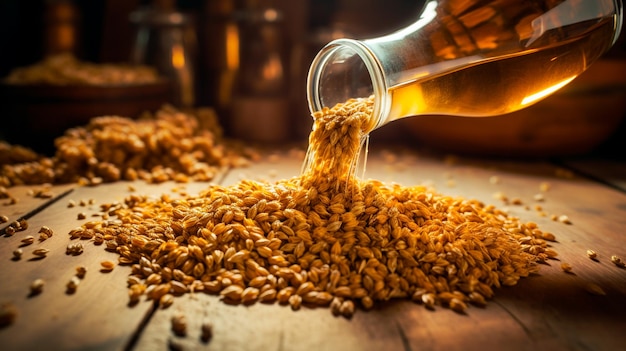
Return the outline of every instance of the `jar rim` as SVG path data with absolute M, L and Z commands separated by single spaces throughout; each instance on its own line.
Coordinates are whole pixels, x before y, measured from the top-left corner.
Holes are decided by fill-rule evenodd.
M 366 68 L 370 78 L 374 100 L 372 115 L 374 122 L 372 130 L 384 125 L 390 110 L 390 98 L 387 92 L 387 84 L 382 64 L 370 48 L 361 41 L 353 39 L 342 38 L 334 40 L 329 43 L 321 49 L 314 59 L 310 67 L 307 79 L 307 97 L 309 105 L 309 109 L 311 113 L 322 110 L 325 107 L 333 107 L 323 105 L 320 90 L 320 84 L 324 68 L 329 62 L 332 57 L 337 54 L 339 50 L 349 49 L 350 52 L 358 56 Z M 355 96 L 352 98 L 366 98 L 369 96 Z

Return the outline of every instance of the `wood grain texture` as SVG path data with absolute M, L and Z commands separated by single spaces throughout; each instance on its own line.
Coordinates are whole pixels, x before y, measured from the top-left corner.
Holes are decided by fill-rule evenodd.
M 626 163 L 614 160 L 581 159 L 570 159 L 563 161 L 564 165 L 572 168 L 581 173 L 621 190 L 626 192 Z
M 431 311 L 409 301 L 395 301 L 379 304 L 371 311 L 358 311 L 351 320 L 333 316 L 327 308 L 304 308 L 298 312 L 277 304 L 267 305 L 259 303 L 249 306 L 223 304 L 218 297 L 201 294 L 179 298 L 170 309 L 156 311 L 137 343 L 136 350 L 152 350 L 173 340 L 187 349 L 232 350 L 478 350 L 614 350 L 626 348 L 626 341 L 621 335 L 626 326 L 623 318 L 626 307 L 622 302 L 626 294 L 626 270 L 618 268 L 608 261 L 611 253 L 626 257 L 626 251 L 619 243 L 624 240 L 626 195 L 585 179 L 556 176 L 564 173 L 550 164 L 537 162 L 516 163 L 453 159 L 416 155 L 399 156 L 393 153 L 379 153 L 370 157 L 365 177 L 406 185 L 431 184 L 439 193 L 476 199 L 504 207 L 500 201 L 493 198 L 494 192 L 504 192 L 511 198 L 521 198 L 523 205 L 509 206 L 510 212 L 526 221 L 537 222 L 541 228 L 556 234 L 558 242 L 553 245 L 562 258 L 542 267 L 539 274 L 522 280 L 518 285 L 497 290 L 495 299 L 485 308 L 471 307 L 464 315 L 441 308 Z M 230 172 L 223 184 L 232 184 L 239 179 L 257 176 L 263 178 L 276 170 L 285 178 L 299 174 L 300 160 L 280 159 L 275 162 L 257 163 L 242 173 Z M 532 199 L 545 181 L 551 185 L 541 204 L 546 213 L 567 214 L 574 224 L 569 225 L 540 216 L 532 206 L 538 203 Z M 184 314 L 188 321 L 188 335 L 182 339 L 171 332 L 171 316 Z M 214 326 L 214 337 L 208 344 L 200 341 L 200 325 L 209 320 Z M 588 283 L 596 284 L 605 290 L 607 296 L 596 296 L 585 291 Z M 598 261 L 592 261 L 585 254 L 587 248 L 592 248 L 600 254 Z M 574 274 L 563 273 L 560 262 L 569 262 L 574 268 Z M 499 178 L 499 184 L 492 184 L 489 179 L 494 176 Z
M 9 302 L 16 306 L 19 314 L 14 325 L 0 330 L 0 344 L 4 350 L 119 350 L 131 343 L 143 320 L 148 317 L 154 307 L 151 302 L 143 301 L 132 307 L 128 306 L 128 297 L 125 283 L 130 270 L 129 266 L 118 266 L 108 274 L 100 272 L 100 262 L 107 259 L 116 262 L 119 255 L 105 251 L 103 246 L 95 246 L 91 241 L 81 241 L 84 245 L 84 252 L 77 256 L 66 255 L 66 246 L 70 242 L 68 232 L 83 223 L 98 218 L 91 216 L 99 213 L 100 204 L 122 200 L 133 192 L 155 196 L 167 193 L 174 197 L 183 192 L 196 192 L 206 187 L 207 183 L 181 184 L 167 183 L 155 185 L 138 182 L 132 183 L 120 182 L 96 187 L 79 187 L 28 220 L 29 228 L 10 237 L 0 237 L 0 303 Z M 29 246 L 20 246 L 20 240 L 27 235 L 38 236 L 37 232 L 45 224 L 55 232 L 52 237 L 42 242 L 37 241 Z M 79 264 L 87 267 L 87 273 L 74 293 L 67 293 L 66 284 L 75 274 L 75 269 Z M 46 283 L 42 293 L 35 296 L 30 295 L 29 286 L 34 279 L 43 279 Z M 35 259 L 31 251 L 36 248 L 46 248 L 51 251 L 44 259 Z M 13 260 L 12 251 L 19 247 L 25 252 L 20 260 Z M 78 219 L 79 212 L 88 216 L 83 220 Z M 68 208 L 69 201 L 73 201 L 78 205 Z M 81 200 L 86 206 L 80 206 Z
M 0 300 L 14 302 L 21 312 L 15 324 L 0 330 L 0 344 L 16 350 L 36 350 L 45 345 L 50 349 L 79 350 L 164 350 L 172 339 L 186 350 L 441 350 L 626 350 L 626 339 L 622 335 L 626 327 L 626 271 L 609 262 L 612 254 L 626 259 L 626 194 L 596 181 L 574 176 L 548 163 L 541 162 L 467 159 L 373 150 L 364 176 L 405 185 L 428 184 L 441 194 L 475 199 L 504 208 L 522 220 L 536 222 L 542 230 L 554 233 L 558 241 L 552 244 L 560 258 L 541 266 L 540 273 L 521 280 L 516 286 L 497 289 L 495 298 L 484 308 L 471 306 L 464 315 L 439 307 L 432 311 L 409 301 L 391 301 L 379 304 L 371 311 L 358 310 L 352 319 L 333 316 L 329 309 L 304 307 L 298 311 L 277 304 L 227 305 L 216 296 L 199 293 L 178 297 L 169 309 L 154 309 L 151 303 L 145 301 L 134 307 L 127 307 L 126 280 L 129 267 L 117 267 L 109 274 L 98 273 L 99 260 L 118 257 L 88 243 L 83 254 L 77 257 L 65 256 L 66 232 L 82 222 L 75 218 L 82 210 L 89 216 L 97 209 L 86 207 L 67 208 L 68 200 L 95 199 L 95 205 L 120 199 L 129 194 L 128 182 L 78 189 L 34 216 L 29 222 L 33 231 L 44 224 L 55 229 L 55 237 L 29 247 L 47 246 L 52 250 L 48 258 L 31 262 L 27 253 L 20 261 L 10 261 L 11 253 L 24 231 L 11 238 L 0 237 Z M 215 181 L 227 185 L 243 179 L 265 179 L 270 181 L 298 176 L 302 162 L 302 153 L 268 155 L 247 168 L 233 170 Z M 183 185 L 130 183 L 138 194 L 195 193 L 209 185 L 195 183 Z M 74 295 L 65 294 L 64 286 L 77 264 L 84 264 L 90 270 Z M 171 330 L 171 316 L 185 314 L 188 325 L 186 338 L 175 336 Z M 28 297 L 28 286 L 34 278 L 43 278 L 48 282 L 41 296 Z M 200 325 L 207 320 L 213 324 L 214 336 L 207 344 L 200 340 Z M 520 205 L 506 204 L 492 196 L 497 192 L 521 201 Z M 590 294 L 586 289 L 588 283 L 598 284 L 605 292 L 604 296 Z M 551 214 L 568 216 L 573 224 L 566 224 L 550 219 Z M 571 263 L 574 273 L 568 274 L 560 269 L 561 262 Z M 588 248 L 599 253 L 595 262 L 585 256 Z M 542 193 L 541 183 L 549 183 L 550 189 Z M 545 200 L 538 202 L 533 196 L 541 192 Z M 541 205 L 544 217 L 534 208 Z
M 8 216 L 9 222 L 0 224 L 0 229 L 3 229 L 12 222 L 23 217 L 30 217 L 50 203 L 57 197 L 66 195 L 75 187 L 72 185 L 59 185 L 50 190 L 51 198 L 34 197 L 33 193 L 47 187 L 39 186 L 17 186 L 7 189 L 8 198 L 0 199 L 0 215 Z

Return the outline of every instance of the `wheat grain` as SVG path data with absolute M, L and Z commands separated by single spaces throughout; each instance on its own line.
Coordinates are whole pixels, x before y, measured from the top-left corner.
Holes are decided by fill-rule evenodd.
M 36 279 L 31 283 L 30 288 L 31 294 L 34 295 L 40 294 L 42 292 L 45 285 L 45 283 L 43 279 Z
M 174 333 L 178 336 L 186 336 L 187 332 L 187 321 L 185 316 L 181 314 L 177 314 L 171 317 L 171 328 Z
M 538 263 L 558 255 L 545 241 L 556 241 L 554 234 L 542 232 L 534 222 L 525 223 L 501 210 L 476 200 L 441 195 L 424 186 L 405 187 L 373 180 L 361 180 L 355 175 L 359 151 L 369 129 L 369 116 L 373 101 L 366 99 L 355 99 L 341 106 L 314 114 L 315 126 L 309 138 L 309 150 L 300 176 L 271 183 L 244 179 L 232 186 L 212 185 L 198 195 L 185 195 L 175 201 L 166 196 L 156 199 L 131 193 L 122 203 L 101 204 L 101 212 L 115 219 L 88 223 L 70 233 L 71 238 L 100 238 L 107 250 L 118 253 L 133 268 L 129 282 L 129 298 L 134 302 L 143 294 L 157 301 L 167 294 L 180 294 L 197 291 L 220 295 L 225 301 L 250 304 L 259 301 L 269 303 L 277 301 L 297 311 L 303 303 L 330 307 L 332 312 L 351 317 L 357 301 L 363 309 L 373 308 L 376 302 L 408 297 L 430 308 L 441 305 L 463 313 L 468 307 L 467 302 L 483 307 L 494 294 L 494 289 L 504 285 L 515 285 L 521 279 L 538 271 Z

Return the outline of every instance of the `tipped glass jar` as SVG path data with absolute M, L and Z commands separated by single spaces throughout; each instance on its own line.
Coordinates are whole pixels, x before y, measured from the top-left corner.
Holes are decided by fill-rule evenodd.
M 374 106 L 371 125 L 373 130 L 398 118 L 421 115 L 495 116 L 515 111 L 531 105 L 549 95 L 574 79 L 614 44 L 621 30 L 623 12 L 621 0 L 428 0 L 415 23 L 389 35 L 365 40 L 339 39 L 328 43 L 315 57 L 309 71 L 307 86 L 307 96 L 310 110 L 314 112 L 354 98 L 374 98 Z

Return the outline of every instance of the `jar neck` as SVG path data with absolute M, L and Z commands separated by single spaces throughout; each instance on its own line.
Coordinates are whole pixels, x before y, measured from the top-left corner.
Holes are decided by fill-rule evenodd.
M 368 132 L 387 123 L 391 105 L 391 99 L 388 93 L 387 81 L 382 64 L 377 57 L 362 41 L 350 39 L 337 39 L 326 45 L 315 57 L 310 67 L 307 82 L 307 98 L 311 113 L 321 110 L 325 107 L 331 108 L 337 104 L 343 103 L 354 98 L 366 98 L 373 97 L 374 103 L 371 118 L 371 128 Z

